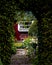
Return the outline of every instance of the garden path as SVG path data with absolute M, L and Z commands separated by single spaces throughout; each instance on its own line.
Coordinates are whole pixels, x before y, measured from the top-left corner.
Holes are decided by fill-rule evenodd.
M 30 60 L 27 55 L 27 50 L 23 49 L 17 49 L 17 51 L 15 55 L 12 55 L 11 60 L 11 64 L 9 65 L 32 65 L 30 62 Z

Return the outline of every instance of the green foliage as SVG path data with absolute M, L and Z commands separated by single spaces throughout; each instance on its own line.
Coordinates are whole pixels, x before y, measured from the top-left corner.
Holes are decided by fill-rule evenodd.
M 31 38 L 27 38 L 23 40 L 23 46 L 28 48 L 30 45 Z
M 0 61 L 0 65 L 3 65 L 1 61 L 1 58 Z
M 35 17 L 31 11 L 25 11 L 21 10 L 23 11 L 15 11 L 15 15 L 14 19 L 16 19 L 18 21 L 31 21 L 35 19 Z
M 34 65 L 38 65 L 39 59 L 38 54 L 39 56 L 38 51 L 38 46 L 36 49 L 36 55 L 33 56 L 32 54 L 31 61 L 30 62 Z
M 51 61 L 52 59 L 51 57 L 52 57 L 51 53 L 52 54 L 51 50 L 52 46 L 51 38 L 52 40 L 52 32 L 51 34 L 52 30 L 51 32 L 52 26 L 51 28 L 52 24 L 51 22 L 52 20 L 50 15 L 51 13 L 50 13 L 46 15 L 45 13 L 45 16 L 42 21 L 41 26 L 42 24 L 42 30 L 41 35 L 42 33 L 42 38 L 40 42 L 42 41 L 42 47 L 40 47 L 42 50 L 41 54 L 40 52 L 41 58 L 40 57 L 41 60 L 39 61 L 44 63 L 41 65 L 51 65 L 52 63 Z M 47 11 L 47 13 L 48 13 L 48 12 Z M 44 60 L 44 61 L 43 62 L 43 60 Z M 51 60 L 50 60 L 50 59 L 51 59 Z
M 34 49 L 31 44 L 32 43 L 30 43 L 32 38 L 29 37 L 27 38 L 23 41 L 23 45 L 25 49 L 27 49 L 28 56 L 32 57 Z
M 0 40 L 1 40 L 0 47 L 0 57 L 3 64 L 4 65 L 9 65 L 10 63 L 11 56 L 12 52 L 12 45 L 13 39 L 12 41 L 14 33 L 13 28 L 13 22 L 14 10 L 15 10 L 14 8 L 15 6 L 14 5 L 15 1 L 13 4 L 12 0 L 10 3 L 10 1 L 6 1 L 2 0 L 4 1 L 0 1 L 0 35 L 1 33 Z M 2 4 L 2 8 L 1 6 Z
M 13 41 L 12 49 L 11 53 L 13 54 L 17 53 L 16 52 L 17 47 L 13 45 L 15 44 L 14 43 Z
M 13 36 L 12 32 L 13 33 L 11 29 L 12 29 L 12 22 L 11 24 L 10 20 L 4 18 L 0 18 L 0 22 L 1 20 L 0 24 L 1 28 L 0 31 L 1 35 L 0 40 L 1 40 L 0 47 L 0 52 L 1 60 L 3 64 L 4 65 L 9 65 L 11 56 L 12 48 L 11 49 L 12 45 L 12 34 Z
M 35 19 L 31 26 L 30 25 L 29 32 L 28 31 L 29 35 L 33 36 L 37 36 L 38 35 L 38 31 L 37 20 Z
M 11 51 L 11 36 L 12 32 L 11 34 L 12 28 L 11 29 L 12 25 L 11 23 L 13 22 L 13 18 L 15 10 L 21 9 L 22 10 L 31 10 L 34 14 L 34 16 L 35 14 L 38 20 L 38 29 L 39 43 L 39 54 L 41 54 L 37 56 L 39 56 L 39 65 L 52 65 L 52 54 L 51 56 L 52 52 L 51 50 L 52 48 L 52 22 L 51 24 L 52 20 L 52 0 L 44 0 L 46 1 L 42 0 L 32 0 L 28 1 L 30 0 L 25 0 L 21 1 L 21 0 L 17 2 L 17 1 L 12 0 L 11 2 L 11 0 L 7 1 L 5 0 L 1 0 L 0 3 L 0 27 L 1 25 L 0 29 L 1 27 L 0 32 L 1 33 L 0 40 L 1 40 L 0 47 L 1 51 L 0 49 L 1 55 L 0 54 L 1 58 L 1 59 L 3 63 L 3 65 L 8 65 L 10 61 Z M 45 18 L 47 20 L 42 20 L 42 18 Z M 6 24 L 6 19 L 7 19 L 7 23 Z M 8 26 L 9 29 L 7 29 Z M 9 21 L 10 19 L 10 22 L 8 22 Z

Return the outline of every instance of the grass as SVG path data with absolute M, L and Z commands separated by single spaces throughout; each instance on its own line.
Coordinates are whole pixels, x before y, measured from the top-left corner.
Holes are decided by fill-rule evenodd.
M 22 46 L 22 43 L 14 43 L 14 47 L 15 46 L 19 47 Z
M 18 48 L 23 48 L 23 43 L 14 43 L 14 46 Z

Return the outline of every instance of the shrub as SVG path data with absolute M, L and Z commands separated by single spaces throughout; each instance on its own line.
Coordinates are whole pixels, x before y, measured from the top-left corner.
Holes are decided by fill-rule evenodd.
M 11 53 L 13 54 L 17 53 L 16 52 L 17 47 L 13 45 L 15 44 L 13 42 L 12 49 Z
M 26 47 L 28 55 L 29 56 L 31 56 L 34 50 L 32 46 L 31 47 L 31 43 L 30 43 L 32 38 L 30 37 L 26 38 L 23 42 L 23 45 L 25 49 Z
M 0 61 L 0 65 L 3 65 L 1 61 L 1 58 Z
M 3 64 L 4 65 L 9 65 L 10 63 L 10 61 L 12 49 L 11 46 L 12 48 L 12 39 L 13 31 L 11 30 L 13 30 L 11 21 L 7 18 L 6 19 L 2 17 L 0 19 L 1 22 L 0 23 L 1 28 L 0 31 L 1 34 L 0 39 L 1 40 L 0 47 L 0 57 Z

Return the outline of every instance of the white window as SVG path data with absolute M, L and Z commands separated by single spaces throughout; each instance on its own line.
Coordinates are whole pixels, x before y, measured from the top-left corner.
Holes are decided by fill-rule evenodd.
M 30 26 L 32 22 L 26 22 L 23 24 L 24 23 L 19 23 L 18 26 L 18 31 L 23 32 L 28 32 Z

